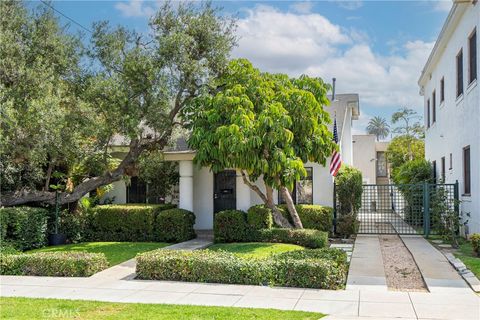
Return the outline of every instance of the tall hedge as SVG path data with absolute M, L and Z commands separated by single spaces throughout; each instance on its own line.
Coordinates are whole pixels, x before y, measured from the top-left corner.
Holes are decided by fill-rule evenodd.
M 273 221 L 271 209 L 266 207 L 265 205 L 256 205 L 249 208 L 247 212 L 247 224 L 255 230 L 264 229 L 268 229 L 272 227 Z
M 215 242 L 240 242 L 244 240 L 246 236 L 247 229 L 246 220 L 246 213 L 242 211 L 236 210 L 226 210 L 219 212 L 215 213 L 214 218 L 214 236 Z
M 86 239 L 93 241 L 154 241 L 155 237 L 154 228 L 157 216 L 164 210 L 171 209 L 173 205 L 165 204 L 154 205 L 148 204 L 125 204 L 123 205 L 103 205 L 92 208 L 88 213 L 86 233 Z
M 47 243 L 47 222 L 49 214 L 48 210 L 42 208 L 38 208 L 22 206 L 23 207 L 14 207 L 0 208 L 0 240 L 2 243 L 9 243 L 17 249 L 21 250 L 25 250 L 42 247 Z
M 347 237 L 357 232 L 359 223 L 357 217 L 357 213 L 361 206 L 363 188 L 362 173 L 357 169 L 343 164 L 335 179 L 336 189 L 335 187 L 338 206 L 337 207 L 337 233 L 345 237 Z
M 162 211 L 157 215 L 155 222 L 154 235 L 154 239 L 158 241 L 173 242 L 183 242 L 195 238 L 196 235 L 194 230 L 195 216 L 191 211 L 175 208 Z

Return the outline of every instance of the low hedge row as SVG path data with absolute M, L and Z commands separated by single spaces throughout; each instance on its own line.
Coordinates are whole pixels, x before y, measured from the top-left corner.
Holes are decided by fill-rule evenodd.
M 333 259 L 329 259 L 329 254 L 324 254 L 325 258 L 312 258 L 277 256 L 273 256 L 267 259 L 242 259 L 229 252 L 204 250 L 199 251 L 155 250 L 137 256 L 137 275 L 139 279 L 223 283 L 261 285 L 332 289 L 342 288 L 346 279 L 346 268 Z
M 44 253 L 21 254 L 0 254 L 0 274 L 7 275 L 49 276 L 68 277 L 88 277 L 108 267 L 107 259 L 103 253 L 67 252 L 42 252 Z
M 268 242 L 289 243 L 301 245 L 310 248 L 319 248 L 326 247 L 328 243 L 328 233 L 322 231 L 311 229 L 295 229 L 271 228 L 271 222 L 269 228 L 266 228 L 268 219 L 265 208 L 256 206 L 247 213 L 237 210 L 228 210 L 216 213 L 214 220 L 214 234 L 215 242 Z M 258 228 L 264 225 L 265 228 Z
M 129 204 L 125 205 L 102 205 L 91 209 L 87 215 L 87 221 L 84 239 L 90 241 L 169 241 L 176 242 L 185 241 L 194 238 L 195 234 L 193 228 L 195 222 L 195 218 L 194 214 L 186 210 L 176 209 L 174 205 L 166 204 L 157 205 L 135 204 Z
M 12 207 L 0 208 L 0 241 L 2 244 L 7 243 L 19 250 L 25 250 L 42 247 L 47 243 L 47 222 L 49 214 L 47 209 L 21 206 L 19 207 Z

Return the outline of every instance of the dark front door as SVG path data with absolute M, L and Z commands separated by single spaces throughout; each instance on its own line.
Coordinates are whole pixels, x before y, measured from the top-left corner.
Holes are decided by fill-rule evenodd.
M 214 175 L 214 213 L 221 211 L 231 209 L 236 209 L 236 174 L 235 170 L 225 170 Z

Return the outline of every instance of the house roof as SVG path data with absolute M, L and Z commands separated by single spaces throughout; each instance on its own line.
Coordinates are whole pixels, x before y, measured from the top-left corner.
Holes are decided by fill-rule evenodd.
M 446 46 L 462 17 L 469 5 L 475 1 L 463 1 L 455 0 L 443 26 L 432 50 L 419 78 L 418 83 L 420 87 L 424 86 L 426 82 L 430 79 L 431 73 L 438 62 Z M 423 96 L 422 88 L 421 93 Z

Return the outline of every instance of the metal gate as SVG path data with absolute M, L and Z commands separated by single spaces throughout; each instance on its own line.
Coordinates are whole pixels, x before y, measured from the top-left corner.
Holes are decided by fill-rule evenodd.
M 447 223 L 448 215 L 459 215 L 458 188 L 458 182 L 454 184 L 388 184 L 384 185 L 376 184 L 364 184 L 360 207 L 357 212 L 357 218 L 359 222 L 358 233 L 365 234 L 422 234 L 427 235 L 437 233 L 441 225 Z M 335 222 L 339 217 L 339 199 L 335 198 Z

